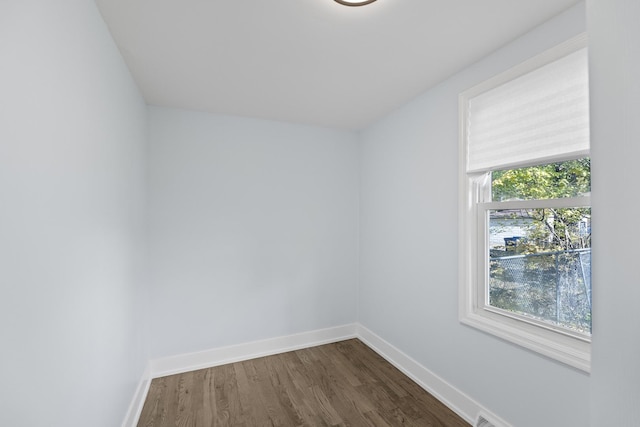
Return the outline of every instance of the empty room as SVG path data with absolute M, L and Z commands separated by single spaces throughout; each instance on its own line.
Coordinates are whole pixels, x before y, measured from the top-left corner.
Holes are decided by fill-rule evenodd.
M 635 304 L 640 303 L 638 202 L 636 154 L 640 157 L 640 0 L 0 0 L 0 427 L 318 426 L 629 427 L 640 426 L 640 321 Z

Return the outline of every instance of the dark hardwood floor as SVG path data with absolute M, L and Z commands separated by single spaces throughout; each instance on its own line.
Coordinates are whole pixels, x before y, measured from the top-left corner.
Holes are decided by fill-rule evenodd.
M 139 422 L 137 427 L 288 426 L 385 426 L 454 427 L 470 427 L 467 423 L 402 373 L 357 339 L 330 344 L 156 379 L 152 381 Z

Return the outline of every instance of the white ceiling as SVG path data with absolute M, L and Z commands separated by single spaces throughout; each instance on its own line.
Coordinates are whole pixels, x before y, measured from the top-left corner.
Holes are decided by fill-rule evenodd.
M 348 129 L 361 129 L 454 73 L 580 1 L 578 0 L 380 0 L 365 7 L 345 7 L 331 0 L 95 0 L 148 104 Z

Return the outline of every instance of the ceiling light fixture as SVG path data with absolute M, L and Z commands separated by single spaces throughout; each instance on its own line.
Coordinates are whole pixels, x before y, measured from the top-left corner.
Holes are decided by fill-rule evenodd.
M 363 6 L 372 3 L 377 0 L 354 1 L 346 0 L 333 0 L 340 4 L 347 6 Z

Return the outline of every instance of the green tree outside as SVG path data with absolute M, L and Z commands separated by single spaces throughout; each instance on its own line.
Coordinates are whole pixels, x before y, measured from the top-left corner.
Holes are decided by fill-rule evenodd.
M 591 189 L 590 157 L 575 160 L 530 167 L 498 171 L 492 172 L 492 201 L 514 200 L 553 199 L 579 196 L 589 194 Z M 534 221 L 534 225 L 518 249 L 522 253 L 535 253 L 541 251 L 589 248 L 592 244 L 588 224 L 590 217 L 591 208 L 569 208 L 557 209 L 547 208 L 545 209 L 528 209 L 512 214 L 524 218 L 529 218 Z
M 571 208 L 542 208 L 494 211 L 490 213 L 503 219 L 526 220 L 528 228 L 515 247 L 492 251 L 490 262 L 490 302 L 492 306 L 540 319 L 582 332 L 591 333 L 590 288 L 582 270 L 584 253 L 580 255 L 576 250 L 588 250 L 591 246 L 590 220 L 591 210 L 588 206 Z M 584 158 L 557 163 L 492 172 L 492 201 L 551 199 L 583 196 L 590 194 L 590 158 Z

